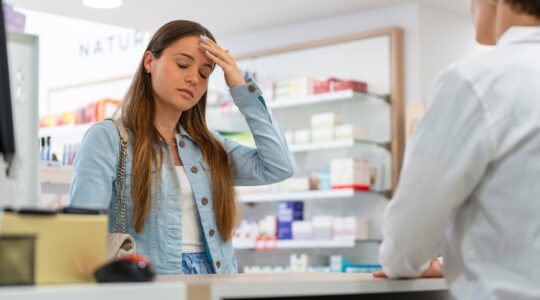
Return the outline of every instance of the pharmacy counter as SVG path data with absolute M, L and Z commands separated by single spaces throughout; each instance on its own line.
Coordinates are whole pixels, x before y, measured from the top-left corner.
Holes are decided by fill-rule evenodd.
M 187 284 L 187 291 L 188 299 L 204 300 L 261 299 L 277 298 L 282 299 L 297 299 L 301 297 L 316 297 L 316 299 L 397 299 L 450 299 L 444 279 L 389 280 L 385 279 L 374 279 L 371 274 L 325 273 L 276 273 L 274 274 L 246 274 L 224 275 L 174 276 L 162 276 L 157 279 L 162 282 L 183 282 Z
M 138 300 L 158 299 L 163 300 L 208 300 L 261 299 L 304 299 L 331 299 L 335 300 L 354 299 L 413 299 L 418 300 L 427 299 L 434 300 L 450 298 L 446 290 L 446 285 L 444 279 L 389 280 L 372 278 L 371 274 L 319 273 L 281 273 L 273 274 L 202 275 L 188 276 L 159 276 L 156 282 L 148 283 L 52 285 L 46 286 L 16 287 L 0 287 L 0 299 L 19 300 L 69 300 L 73 299 L 82 300 L 117 300 L 121 299 Z
M 0 287 L 0 299 L 5 300 L 108 300 L 120 300 L 124 299 L 135 300 L 147 300 L 151 299 L 168 300 L 187 300 L 187 289 L 185 284 L 181 282 L 153 282 L 149 283 L 101 284 L 81 284 L 59 285 L 30 286 L 12 287 Z

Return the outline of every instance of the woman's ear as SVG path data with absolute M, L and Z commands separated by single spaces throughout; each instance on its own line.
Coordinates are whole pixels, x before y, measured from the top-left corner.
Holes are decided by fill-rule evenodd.
M 150 50 L 147 50 L 144 55 L 144 61 L 143 59 L 144 64 L 144 68 L 146 73 L 151 73 L 152 71 L 155 58 L 153 54 Z

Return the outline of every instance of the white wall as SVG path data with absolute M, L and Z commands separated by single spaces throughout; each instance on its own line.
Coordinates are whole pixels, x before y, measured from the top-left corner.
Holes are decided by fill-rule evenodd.
M 99 99 L 104 96 L 117 98 L 122 97 L 129 80 L 124 79 L 120 84 L 123 88 L 108 89 L 99 83 L 89 84 L 93 82 L 104 81 L 120 77 L 129 78 L 137 66 L 149 40 L 150 33 L 136 31 L 132 29 L 86 21 L 21 9 L 16 9 L 27 15 L 25 33 L 38 35 L 40 44 L 39 67 L 40 78 L 39 85 L 39 109 L 40 115 L 48 113 L 60 113 Z M 75 95 L 66 87 L 75 84 L 88 84 L 83 92 Z M 107 91 L 100 94 L 102 87 Z M 50 101 L 54 96 L 56 101 Z
M 405 4 L 364 12 L 359 12 L 341 16 L 271 29 L 243 35 L 223 37 L 220 42 L 234 53 L 244 53 L 272 48 L 309 41 L 367 31 L 380 28 L 394 26 L 402 27 L 405 31 L 405 73 L 406 101 L 427 100 L 432 83 L 439 72 L 450 63 L 472 54 L 480 50 L 474 39 L 473 27 L 468 17 L 457 13 L 420 4 Z
M 475 31 L 470 17 L 439 9 L 424 5 L 419 5 L 419 25 L 418 30 L 420 38 L 419 41 L 419 71 L 420 93 L 421 98 L 412 100 L 427 100 L 434 81 L 442 70 L 454 62 L 468 56 L 473 55 L 483 49 L 475 42 Z
M 272 48 L 309 41 L 356 33 L 393 26 L 398 26 L 404 28 L 406 36 L 405 54 L 406 74 L 406 99 L 419 99 L 419 74 L 417 66 L 419 64 L 418 8 L 417 4 L 408 4 L 347 15 L 266 30 L 249 34 L 221 38 L 220 42 L 233 53 L 244 53 Z
M 233 53 L 239 54 L 309 41 L 367 31 L 384 27 L 399 26 L 405 30 L 405 75 L 406 101 L 427 100 L 434 77 L 449 63 L 478 51 L 479 47 L 475 45 L 472 24 L 466 16 L 421 4 L 405 4 L 395 6 L 286 26 L 235 36 L 217 37 L 222 45 Z M 27 33 L 39 35 L 41 52 L 40 57 L 40 114 L 51 112 L 56 113 L 61 108 L 50 103 L 51 92 L 58 98 L 58 87 L 64 87 L 72 84 L 89 82 L 121 77 L 129 78 L 137 66 L 151 33 L 146 32 L 140 33 L 130 29 L 20 9 L 27 17 Z M 92 101 L 84 99 L 55 101 L 69 107 L 67 101 Z M 127 85 L 129 79 L 117 84 L 122 87 Z M 72 93 L 67 93 L 65 98 L 70 99 Z M 92 85 L 88 85 L 87 90 L 94 90 Z M 121 97 L 123 95 L 119 94 L 107 96 Z

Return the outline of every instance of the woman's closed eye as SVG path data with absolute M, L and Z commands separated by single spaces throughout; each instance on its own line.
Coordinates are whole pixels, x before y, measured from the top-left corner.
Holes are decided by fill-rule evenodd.
M 182 69 L 186 69 L 190 66 L 189 65 L 177 63 L 178 68 Z M 199 72 L 199 75 L 204 79 L 208 79 L 209 75 L 208 73 L 208 75 L 202 72 Z
M 206 79 L 210 76 L 205 74 L 201 72 L 200 72 L 199 75 L 204 79 Z

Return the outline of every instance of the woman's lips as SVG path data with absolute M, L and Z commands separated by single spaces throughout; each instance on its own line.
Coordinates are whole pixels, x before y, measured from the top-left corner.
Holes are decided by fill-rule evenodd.
M 176 90 L 180 92 L 188 95 L 192 98 L 194 97 L 193 92 L 189 90 L 185 89 L 178 89 Z

